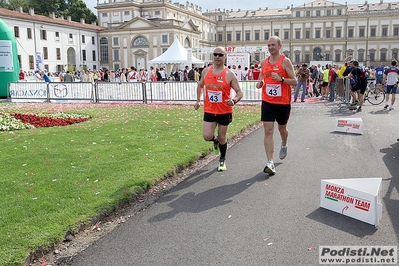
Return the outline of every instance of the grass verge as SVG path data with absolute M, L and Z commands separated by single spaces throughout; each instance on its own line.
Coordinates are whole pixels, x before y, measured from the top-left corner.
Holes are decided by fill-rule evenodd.
M 202 124 L 203 110 L 195 111 L 191 105 L 91 104 L 24 104 L 2 103 L 0 107 L 0 112 L 40 113 L 45 112 L 71 112 L 92 116 L 89 121 L 64 127 L 39 128 L 8 132 L 0 132 L 0 162 L 4 165 L 0 166 L 0 192 L 3 198 L 0 204 L 0 265 L 21 265 L 30 253 L 40 247 L 50 247 L 64 238 L 65 232 L 76 230 L 82 224 L 90 222 L 91 218 L 103 212 L 116 208 L 120 202 L 131 198 L 141 192 L 165 176 L 174 174 L 177 169 L 185 168 L 202 156 L 210 152 L 211 144 L 202 139 Z M 245 128 L 258 122 L 260 117 L 260 105 L 237 105 L 234 110 L 234 117 L 228 133 L 229 138 L 236 136 Z

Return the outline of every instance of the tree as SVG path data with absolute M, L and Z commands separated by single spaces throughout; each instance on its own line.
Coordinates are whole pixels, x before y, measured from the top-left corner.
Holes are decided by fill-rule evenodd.
M 90 10 L 82 0 L 72 0 L 68 1 L 68 8 L 64 11 L 62 13 L 63 17 L 70 16 L 73 21 L 80 21 L 81 18 L 84 18 L 86 23 L 90 24 L 93 22 L 97 22 L 97 18 L 95 14 Z
M 95 14 L 90 10 L 82 0 L 45 0 L 47 1 L 39 0 L 0 0 L 0 7 L 6 6 L 8 7 L 3 7 L 14 11 L 16 7 L 21 6 L 25 9 L 23 10 L 26 11 L 30 8 L 34 8 L 35 14 L 47 16 L 54 12 L 57 17 L 65 16 L 63 17 L 71 16 L 72 21 L 80 22 L 81 18 L 85 19 L 85 22 L 88 23 L 97 22 L 97 18 Z

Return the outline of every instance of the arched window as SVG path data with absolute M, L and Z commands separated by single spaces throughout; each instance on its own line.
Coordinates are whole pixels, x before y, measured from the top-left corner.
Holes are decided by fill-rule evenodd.
M 140 37 L 135 38 L 133 42 L 133 46 L 149 46 L 148 42 L 145 38 L 140 36 Z
M 313 49 L 313 60 L 318 61 L 319 61 L 323 60 L 324 56 L 322 53 L 322 51 L 320 47 L 317 47 Z
M 190 42 L 188 38 L 185 38 L 184 43 L 184 47 L 186 48 L 190 48 Z
M 104 37 L 103 36 L 100 40 L 100 61 L 104 62 L 108 62 L 108 39 Z

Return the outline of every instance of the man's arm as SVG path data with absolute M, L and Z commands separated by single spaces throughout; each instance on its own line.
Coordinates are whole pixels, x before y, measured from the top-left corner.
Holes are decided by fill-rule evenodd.
M 237 76 L 230 70 L 228 70 L 226 74 L 226 79 L 231 82 L 229 82 L 230 85 L 235 92 L 236 94 L 234 98 L 227 101 L 226 102 L 228 105 L 233 106 L 238 102 L 240 101 L 243 96 L 243 93 L 240 86 Z
M 262 69 L 264 65 L 265 61 L 265 58 L 260 64 L 260 73 L 258 79 L 259 80 L 256 84 L 256 88 L 260 89 L 261 88 L 262 88 L 264 84 L 263 79 Z
M 198 110 L 200 106 L 201 98 L 202 93 L 204 85 L 204 79 L 209 69 L 206 69 L 202 71 L 201 77 L 198 83 L 197 88 L 197 100 L 194 106 L 195 110 Z
M 283 62 L 283 67 L 285 71 L 286 71 L 290 78 L 284 80 L 284 83 L 288 84 L 292 86 L 297 86 L 297 78 L 296 80 L 295 75 L 292 63 L 291 63 L 290 59 L 289 59 L 286 57 Z

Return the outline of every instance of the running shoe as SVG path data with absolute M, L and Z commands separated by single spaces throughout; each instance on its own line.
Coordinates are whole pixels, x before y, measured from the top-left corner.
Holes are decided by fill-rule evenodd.
M 279 153 L 279 157 L 282 161 L 287 155 L 287 146 L 283 147 L 281 144 L 281 148 Z
M 359 106 L 356 111 L 359 112 L 363 111 L 362 110 L 361 106 L 360 108 Z
M 388 108 L 390 109 L 388 110 L 394 110 L 394 107 L 392 106 Z
M 223 171 L 227 170 L 226 164 L 225 162 L 225 158 L 220 158 L 219 165 L 217 170 L 219 171 Z
M 269 163 L 268 161 L 264 169 L 264 172 L 270 175 L 274 175 L 276 172 L 275 168 L 274 163 L 269 161 Z
M 389 106 L 387 103 L 384 107 L 384 111 L 385 109 L 386 111 Z

